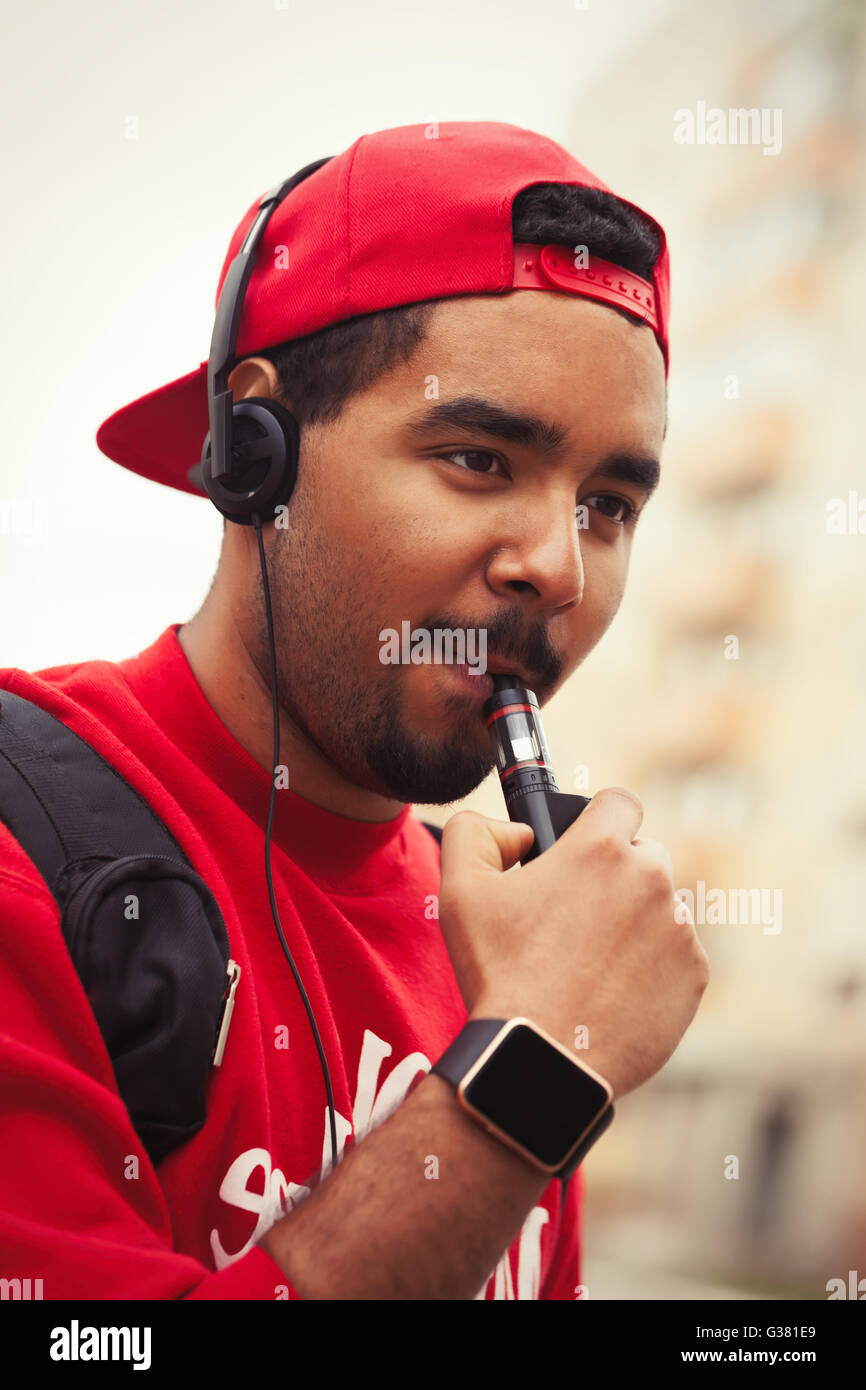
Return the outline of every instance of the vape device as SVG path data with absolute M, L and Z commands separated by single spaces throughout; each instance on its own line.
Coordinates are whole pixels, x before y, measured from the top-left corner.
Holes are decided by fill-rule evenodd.
M 554 776 L 535 694 L 511 675 L 495 675 L 494 692 L 484 704 L 483 710 L 495 750 L 498 770 L 509 818 L 530 825 L 535 833 L 535 841 L 521 863 L 526 864 L 552 845 L 578 817 L 588 804 L 590 798 L 575 794 L 560 793 Z

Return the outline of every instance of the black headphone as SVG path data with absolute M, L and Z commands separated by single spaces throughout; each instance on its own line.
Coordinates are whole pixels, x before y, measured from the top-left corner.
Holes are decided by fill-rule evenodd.
M 276 509 L 290 501 L 297 475 L 300 436 L 297 421 L 287 408 L 271 398 L 250 397 L 234 403 L 227 379 L 233 367 L 245 294 L 263 232 L 274 209 L 302 181 L 331 159 L 332 155 L 309 164 L 261 198 L 255 218 L 227 272 L 219 298 L 210 350 L 207 375 L 209 430 L 202 448 L 202 477 L 205 490 L 220 513 L 232 522 L 256 528 L 267 615 L 274 723 L 273 774 L 265 844 L 266 877 L 274 923 L 310 1020 L 322 1068 L 328 1103 L 333 1169 L 338 1165 L 334 1104 L 326 1058 L 310 1004 L 283 933 L 276 908 L 270 860 L 270 844 L 279 760 L 279 715 L 273 621 L 261 523 L 274 520 Z
M 224 517 L 243 525 L 254 524 L 254 515 L 273 521 L 276 507 L 289 501 L 297 476 L 299 433 L 297 422 L 286 408 L 271 398 L 251 397 L 234 403 L 227 379 L 236 363 L 235 356 L 245 294 L 262 236 L 273 211 L 295 187 L 333 157 L 326 157 L 310 164 L 263 196 L 255 218 L 227 272 L 220 295 L 210 349 L 207 378 L 209 430 L 203 445 L 201 461 L 204 490 Z

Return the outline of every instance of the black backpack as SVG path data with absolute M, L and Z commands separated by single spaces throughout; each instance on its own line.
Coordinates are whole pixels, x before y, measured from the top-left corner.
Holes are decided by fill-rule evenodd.
M 0 818 L 42 874 L 58 905 L 63 936 L 109 1052 L 120 1093 L 138 1136 L 154 1164 L 198 1133 L 206 1118 L 206 1093 L 211 1067 L 221 1065 L 240 969 L 230 958 L 228 934 L 217 900 L 162 821 L 142 797 L 99 753 L 58 719 L 26 699 L 0 687 Z M 441 844 L 441 828 L 423 823 Z M 126 920 L 132 925 L 128 933 L 117 928 Z

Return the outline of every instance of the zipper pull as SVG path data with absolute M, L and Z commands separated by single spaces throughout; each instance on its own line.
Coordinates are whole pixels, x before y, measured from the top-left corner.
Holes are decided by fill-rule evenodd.
M 218 1038 L 212 1062 L 213 1067 L 220 1067 L 222 1060 L 234 1006 L 236 992 L 242 969 L 230 958 L 227 965 L 227 973 L 229 984 L 227 988 Z

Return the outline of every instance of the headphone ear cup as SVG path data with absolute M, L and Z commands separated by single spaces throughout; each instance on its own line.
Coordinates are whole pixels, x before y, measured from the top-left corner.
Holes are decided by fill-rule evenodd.
M 269 397 L 247 397 L 232 406 L 232 451 L 236 472 L 231 476 L 213 477 L 209 433 L 205 440 L 202 455 L 202 479 L 206 492 L 219 511 L 228 519 L 244 525 L 252 525 L 253 513 L 259 513 L 263 523 L 273 520 L 276 508 L 289 502 L 296 482 L 299 452 L 299 426 L 287 407 Z

